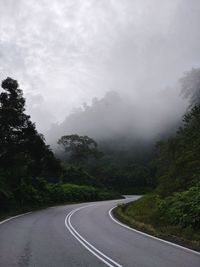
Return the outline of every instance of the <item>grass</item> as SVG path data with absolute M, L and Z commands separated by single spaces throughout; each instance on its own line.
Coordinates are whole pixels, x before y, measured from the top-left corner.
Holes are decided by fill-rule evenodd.
M 177 225 L 170 225 L 162 220 L 161 219 L 157 209 L 156 200 L 156 196 L 152 194 L 149 194 L 136 201 L 126 204 L 119 205 L 118 207 L 113 210 L 113 215 L 120 221 L 138 230 L 149 234 L 172 242 L 195 250 L 200 251 L 200 228 L 198 231 L 188 227 L 186 228 L 182 228 Z

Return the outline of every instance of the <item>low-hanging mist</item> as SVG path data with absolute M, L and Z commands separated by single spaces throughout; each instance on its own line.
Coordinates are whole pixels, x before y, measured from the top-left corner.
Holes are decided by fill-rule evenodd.
M 164 131 L 167 125 L 172 125 L 175 120 L 179 119 L 185 107 L 179 95 L 179 86 L 174 85 L 186 70 L 199 67 L 200 63 L 200 33 L 199 29 L 200 21 L 200 0 L 172 0 L 166 1 L 154 0 L 150 1 L 142 0 L 83 0 L 50 1 L 42 0 L 37 3 L 33 0 L 28 1 L 18 0 L 0 1 L 0 75 L 1 81 L 8 76 L 18 80 L 26 98 L 27 110 L 40 132 L 47 133 L 53 123 L 60 125 L 54 135 L 50 139 L 49 134 L 45 134 L 48 140 L 76 131 L 81 134 L 87 134 L 99 139 L 119 135 L 136 138 L 140 137 L 148 139 Z M 82 103 L 88 103 L 82 111 L 71 114 L 72 110 L 81 107 Z M 99 99 L 96 103 L 91 100 L 95 98 Z M 111 91 L 116 93 L 107 93 Z
M 87 135 L 102 143 L 106 143 L 108 147 L 109 141 L 114 142 L 114 147 L 120 149 L 125 149 L 130 148 L 131 143 L 142 142 L 148 143 L 154 141 L 175 131 L 180 123 L 181 118 L 185 111 L 188 103 L 180 95 L 179 89 L 169 88 L 159 93 L 155 93 L 153 97 L 149 98 L 148 94 L 144 97 L 136 101 L 133 99 L 124 98 L 114 91 L 109 92 L 101 99 L 94 98 L 91 105 L 86 105 L 76 110 L 71 114 L 60 124 L 54 124 L 50 130 L 46 135 L 48 142 L 54 146 L 61 135 L 76 134 Z

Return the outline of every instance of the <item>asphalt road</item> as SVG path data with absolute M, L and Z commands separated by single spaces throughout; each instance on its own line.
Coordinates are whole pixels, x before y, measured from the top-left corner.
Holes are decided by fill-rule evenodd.
M 98 267 L 102 266 L 119 267 L 123 266 L 130 267 L 200 267 L 200 254 L 194 252 L 144 235 L 126 228 L 113 221 L 109 215 L 109 210 L 118 203 L 125 201 L 123 200 L 116 200 L 114 201 L 109 201 L 79 204 L 55 207 L 27 214 L 13 219 L 0 224 L 0 267 L 7 267 L 18 266 L 23 267 L 27 266 L 42 267 Z

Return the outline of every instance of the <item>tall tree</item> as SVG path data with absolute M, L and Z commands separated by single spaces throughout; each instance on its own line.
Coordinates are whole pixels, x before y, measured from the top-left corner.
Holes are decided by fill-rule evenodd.
M 158 151 L 157 164 L 158 170 L 159 186 L 160 192 L 164 195 L 168 195 L 174 192 L 181 191 L 185 190 L 191 186 L 193 186 L 200 182 L 200 137 L 199 133 L 200 131 L 200 106 L 195 106 L 183 117 L 183 126 L 179 128 L 175 136 L 161 142 L 157 145 Z
M 18 82 L 10 78 L 6 78 L 2 83 L 2 88 L 5 90 L 0 95 L 0 167 L 10 178 L 11 185 L 15 185 L 19 183 L 22 177 L 44 175 L 48 176 L 50 172 L 57 175 L 59 171 L 59 164 L 55 159 L 53 154 L 45 144 L 43 136 L 37 132 L 34 122 L 32 123 L 29 116 L 25 114 L 25 101 L 22 90 L 19 89 Z
M 182 95 L 186 98 L 188 98 L 190 103 L 190 107 L 192 107 L 200 104 L 200 68 L 192 68 L 191 70 L 185 73 L 185 74 L 180 80 L 182 88 Z
M 98 146 L 96 142 L 91 138 L 87 136 L 80 136 L 76 134 L 72 134 L 74 135 L 69 135 L 63 136 L 58 140 L 58 144 L 62 146 L 67 154 L 69 154 L 70 158 L 70 161 L 77 162 L 75 163 L 80 162 L 86 160 L 93 157 L 93 158 L 97 158 L 102 155 L 101 154 L 98 150 Z

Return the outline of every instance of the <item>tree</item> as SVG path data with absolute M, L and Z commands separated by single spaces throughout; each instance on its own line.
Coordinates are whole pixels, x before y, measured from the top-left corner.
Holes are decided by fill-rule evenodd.
M 184 77 L 180 79 L 181 84 L 182 88 L 182 94 L 184 97 L 189 99 L 190 103 L 190 107 L 192 107 L 200 104 L 200 68 L 192 68 L 191 71 L 185 73 Z
M 70 161 L 79 162 L 81 162 L 90 158 L 98 158 L 101 154 L 98 150 L 98 146 L 96 142 L 91 138 L 87 136 L 80 136 L 76 134 L 72 134 L 74 135 L 69 135 L 63 136 L 58 140 L 58 144 L 62 146 L 64 149 L 66 153 L 70 155 Z
M 24 135 L 23 131 L 29 121 L 29 116 L 25 115 L 24 112 L 25 99 L 23 97 L 22 92 L 18 87 L 18 82 L 10 78 L 8 78 L 2 82 L 2 88 L 7 92 L 2 92 L 0 95 L 0 130 L 1 128 L 0 135 L 0 167 L 6 171 L 8 171 L 11 177 L 15 165 L 19 167 L 15 169 L 15 176 L 17 176 L 19 169 L 20 164 L 19 163 L 21 156 L 22 151 L 21 151 L 21 146 L 18 145 L 22 143 L 23 135 Z
M 181 191 L 185 190 L 191 186 L 195 186 L 200 180 L 200 153 L 199 149 L 200 145 L 200 106 L 195 106 L 183 117 L 183 126 L 179 128 L 175 136 L 171 137 L 168 139 L 157 144 L 158 151 L 157 160 L 157 167 L 158 171 L 157 173 L 159 181 L 159 190 L 162 195 L 169 195 L 174 192 Z
M 37 132 L 34 122 L 32 123 L 29 116 L 25 114 L 25 101 L 22 90 L 19 89 L 18 82 L 10 78 L 6 78 L 2 83 L 2 88 L 5 90 L 0 95 L 0 169 L 7 173 L 10 183 L 14 186 L 19 184 L 22 177 L 30 176 L 35 177 L 42 174 L 49 175 L 50 170 L 54 171 L 55 176 L 59 171 L 59 162 L 55 159 L 53 154 L 45 143 L 43 136 Z

